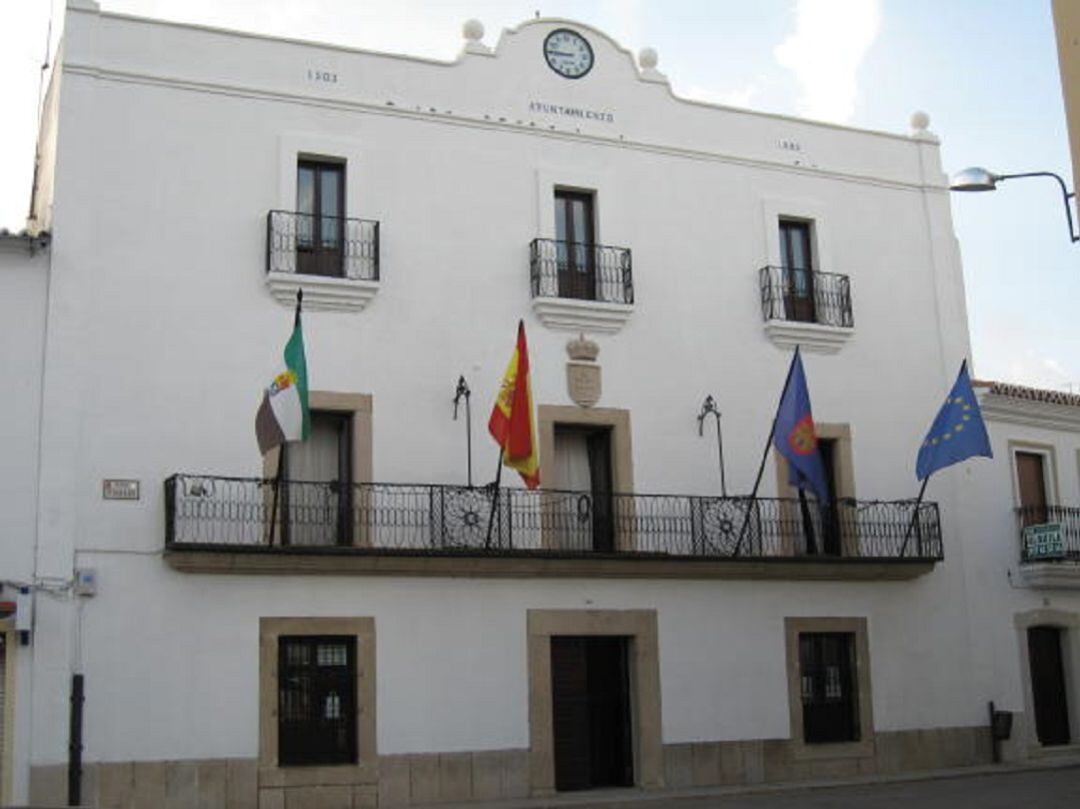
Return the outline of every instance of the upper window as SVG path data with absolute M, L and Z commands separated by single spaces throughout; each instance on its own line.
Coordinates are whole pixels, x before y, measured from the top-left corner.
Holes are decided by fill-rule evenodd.
M 805 632 L 798 635 L 801 701 L 802 705 L 804 742 L 809 743 L 826 743 L 859 741 L 857 682 L 855 672 L 855 634 L 847 632 Z
M 559 297 L 593 300 L 597 298 L 597 275 L 594 234 L 595 230 L 593 195 L 585 192 L 556 189 L 555 194 L 555 217 L 556 251 Z
M 1022 451 L 1015 451 L 1015 458 L 1018 494 L 1021 511 L 1021 520 L 1024 526 L 1040 524 L 1047 522 L 1047 513 L 1048 499 L 1047 495 L 1046 456 L 1040 452 Z
M 356 683 L 356 638 L 352 636 L 280 636 L 278 646 L 278 752 L 280 765 L 316 765 L 357 763 Z
M 815 322 L 817 318 L 815 298 L 811 232 L 811 223 L 804 220 L 780 220 L 779 227 L 781 270 L 781 281 L 783 292 L 786 319 L 807 322 Z
M 342 276 L 344 272 L 345 213 L 344 202 L 345 166 L 341 163 L 299 160 L 297 172 L 297 216 L 296 229 L 297 273 L 328 276 Z

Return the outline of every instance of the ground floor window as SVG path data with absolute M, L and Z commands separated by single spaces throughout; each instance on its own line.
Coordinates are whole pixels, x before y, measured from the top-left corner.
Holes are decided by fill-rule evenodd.
M 861 617 L 786 617 L 784 621 L 792 749 L 795 758 L 826 758 L 871 757 L 875 754 L 875 737 L 873 719 L 870 649 L 867 618 Z
M 356 733 L 356 638 L 351 636 L 280 636 L 278 652 L 278 720 L 279 764 L 286 765 L 355 763 L 357 758 Z
M 854 673 L 855 633 L 839 632 L 811 632 L 799 634 L 800 689 L 802 705 L 804 742 L 811 743 L 849 742 L 859 740 L 857 684 Z
M 375 706 L 375 623 L 372 617 L 263 617 L 259 619 L 259 754 L 260 792 L 326 783 L 345 784 L 372 784 L 377 780 L 377 756 Z

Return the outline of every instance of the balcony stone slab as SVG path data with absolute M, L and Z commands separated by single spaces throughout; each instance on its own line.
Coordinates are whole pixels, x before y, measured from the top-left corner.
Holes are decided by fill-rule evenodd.
M 292 273 L 269 272 L 266 276 L 266 283 L 272 297 L 280 303 L 291 308 L 295 306 L 297 289 L 302 288 L 304 293 L 303 302 L 305 309 L 312 310 L 360 312 L 372 301 L 379 290 L 381 282 L 375 281 L 347 279 Z
M 1024 562 L 1019 567 L 1021 582 L 1026 586 L 1035 589 L 1073 589 L 1080 590 L 1080 560 L 1055 560 L 1054 561 Z
M 573 299 L 538 297 L 532 300 L 533 309 L 542 324 L 549 328 L 559 330 L 608 334 L 619 332 L 626 325 L 634 310 L 634 305 Z
M 854 328 L 833 326 L 791 320 L 771 319 L 764 322 L 765 335 L 778 347 L 786 349 L 793 349 L 798 346 L 805 351 L 827 354 L 837 353 L 854 336 Z
M 862 559 L 855 557 L 744 558 L 712 559 L 665 558 L 660 555 L 606 557 L 598 555 L 572 558 L 520 554 L 494 557 L 459 553 L 446 554 L 389 552 L 362 548 L 299 548 L 235 547 L 227 550 L 187 546 L 168 549 L 163 556 L 171 568 L 190 573 L 307 575 L 312 574 L 500 578 L 612 578 L 872 581 L 909 580 L 931 573 L 936 561 L 928 559 Z

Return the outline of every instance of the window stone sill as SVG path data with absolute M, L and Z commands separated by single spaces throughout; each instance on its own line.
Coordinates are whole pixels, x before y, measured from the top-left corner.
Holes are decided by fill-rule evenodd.
M 381 282 L 288 273 L 271 272 L 266 274 L 266 284 L 271 294 L 278 302 L 290 307 L 295 305 L 297 289 L 303 288 L 305 309 L 316 310 L 360 312 L 376 296 Z
M 765 322 L 764 327 L 767 337 L 778 347 L 792 349 L 798 346 L 807 351 L 829 354 L 837 353 L 854 334 L 854 328 L 832 326 L 796 321 L 773 319 Z
M 1062 560 L 1063 561 L 1028 562 L 1020 564 L 1020 578 L 1023 585 L 1036 589 L 1080 589 L 1080 563 L 1074 561 Z
M 618 333 L 629 319 L 634 310 L 633 304 L 623 304 L 563 298 L 535 297 L 532 304 L 534 310 L 542 324 L 552 329 L 576 332 L 605 333 Z

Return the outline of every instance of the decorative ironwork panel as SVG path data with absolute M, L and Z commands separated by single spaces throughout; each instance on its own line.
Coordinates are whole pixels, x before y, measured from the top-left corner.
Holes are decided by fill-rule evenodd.
M 502 488 L 492 521 L 492 488 L 425 484 L 355 483 L 347 498 L 337 483 L 286 481 L 275 499 L 273 480 L 196 475 L 174 475 L 165 482 L 166 543 L 168 547 L 228 548 L 268 546 L 272 532 L 275 546 L 289 538 L 301 518 L 305 527 L 290 547 L 371 553 L 405 551 L 412 553 L 453 551 L 484 555 L 547 554 L 558 556 L 604 554 L 695 559 L 740 557 L 761 558 L 798 558 L 823 555 L 837 558 L 935 560 L 942 558 L 941 521 L 936 503 L 911 500 L 887 501 L 840 500 L 823 504 L 810 497 L 804 505 L 798 499 L 629 494 Z M 1080 548 L 1080 521 L 1075 510 L 1049 508 L 1050 516 L 1061 515 L 1066 546 L 1075 554 Z M 336 520 L 348 519 L 352 545 L 340 546 Z M 329 498 L 348 504 L 348 510 L 315 508 Z
M 570 298 L 631 305 L 634 301 L 631 252 L 629 248 L 579 243 L 539 238 L 530 242 L 530 278 L 533 297 Z
M 438 516 L 432 522 L 433 531 L 432 544 L 436 548 L 487 549 L 513 548 L 510 514 L 511 510 L 511 490 L 500 491 L 497 505 L 495 501 L 495 489 L 487 487 L 456 487 L 444 486 L 431 488 L 432 513 Z
M 323 216 L 318 217 L 319 232 L 332 231 L 335 235 L 332 241 L 312 237 L 316 224 L 313 214 L 272 210 L 267 217 L 266 272 L 297 274 L 311 274 L 357 280 L 378 281 L 380 277 L 379 255 L 380 225 L 379 221 Z
M 760 268 L 759 273 L 763 316 L 765 320 L 807 321 L 823 325 L 850 328 L 854 327 L 849 277 L 845 275 L 792 269 L 771 265 Z

